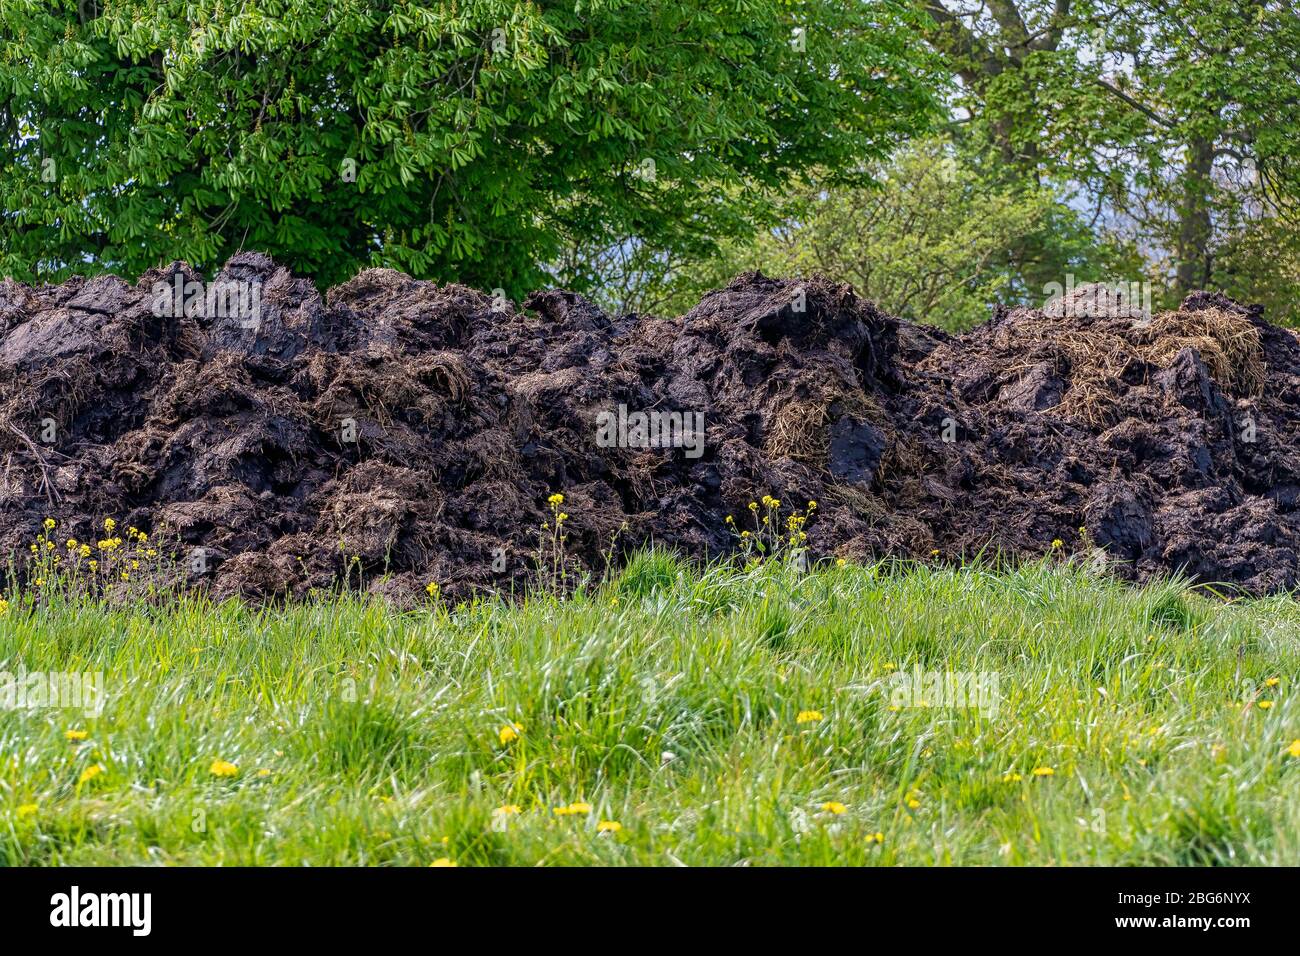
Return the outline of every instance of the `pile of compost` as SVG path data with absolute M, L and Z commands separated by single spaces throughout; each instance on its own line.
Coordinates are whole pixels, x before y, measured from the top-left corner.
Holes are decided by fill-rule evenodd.
M 406 601 L 436 580 L 447 595 L 516 590 L 537 577 L 535 554 L 552 516 L 547 497 L 562 492 L 570 574 L 602 572 L 630 549 L 657 543 L 701 560 L 736 553 L 735 528 L 754 528 L 750 502 L 772 494 L 784 509 L 818 502 L 804 529 L 811 559 L 1025 557 L 1083 552 L 1130 580 L 1172 572 L 1258 594 L 1296 587 L 1300 521 L 1300 347 L 1292 334 L 1220 295 L 1192 294 L 1177 311 L 1148 317 L 1108 302 L 1090 286 L 1042 310 L 997 310 L 990 322 L 958 338 L 891 318 L 837 282 L 741 276 L 679 318 L 609 317 L 578 294 L 537 292 L 519 308 L 478 292 L 373 268 L 325 294 L 260 254 L 241 253 L 203 289 L 241 283 L 260 292 L 258 322 L 210 308 L 160 308 L 157 290 L 204 281 L 181 262 L 144 275 L 135 286 L 109 276 L 39 288 L 0 282 L 0 555 L 13 555 L 20 579 L 30 544 L 52 517 L 59 537 L 96 542 L 107 516 L 181 558 L 200 548 L 205 560 L 189 576 L 216 596 L 294 597 L 349 581 Z M 605 427 L 650 412 L 703 423 L 703 434 L 664 448 L 634 427 Z

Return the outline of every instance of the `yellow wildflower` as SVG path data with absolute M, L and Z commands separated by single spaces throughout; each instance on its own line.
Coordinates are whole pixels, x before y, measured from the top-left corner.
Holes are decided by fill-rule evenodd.
M 33 803 L 29 803 L 17 806 L 17 816 L 21 819 L 36 814 L 38 811 L 38 805 Z
M 523 729 L 521 725 L 517 723 L 511 723 L 501 727 L 498 733 L 499 740 L 502 745 L 508 744 L 519 738 Z
M 78 785 L 84 784 L 94 779 L 103 773 L 103 767 L 97 764 L 88 767 L 81 773 L 78 779 Z
M 1056 773 L 1053 767 L 1041 766 L 1033 769 L 1031 774 L 1041 777 L 1052 776 Z
M 65 732 L 65 738 L 70 741 L 77 741 L 86 740 L 89 735 L 87 731 L 79 729 L 71 729 Z
M 496 816 L 500 816 L 517 815 L 523 811 L 519 805 L 511 804 L 507 804 L 497 808 L 492 812 Z
M 840 802 L 834 801 L 829 801 L 822 804 L 821 809 L 834 815 L 839 815 L 845 813 L 847 809 L 846 805 Z
M 1269 700 L 1263 700 L 1258 702 L 1258 706 L 1261 710 L 1265 710 L 1269 709 L 1273 706 L 1273 702 Z
M 622 826 L 620 822 L 609 820 L 602 820 L 598 822 L 596 829 L 600 833 L 615 833 L 622 830 Z
M 111 534 L 117 525 L 113 518 L 106 518 L 104 521 L 104 529 Z
M 554 493 L 548 497 L 548 503 L 553 506 L 557 506 L 563 503 L 565 499 L 562 493 Z
M 1291 757 L 1300 758 L 1300 738 L 1298 738 L 1289 745 L 1287 752 Z
M 813 722 L 818 722 L 823 720 L 823 715 L 820 711 L 814 710 L 803 710 L 798 713 L 796 717 L 796 723 L 801 724 Z
M 238 769 L 236 765 L 230 762 L 220 759 L 216 759 L 211 764 L 209 770 L 211 775 L 219 777 L 235 777 L 238 773 Z
M 425 589 L 430 598 L 436 598 L 440 591 L 439 585 L 433 581 L 429 581 Z
M 444 857 L 433 861 L 429 866 L 433 868 L 454 868 L 458 866 L 458 864 L 448 858 Z
M 1280 678 L 1276 677 L 1271 677 L 1264 682 L 1264 686 L 1269 687 L 1273 687 L 1278 686 L 1280 682 Z
M 56 523 L 54 519 L 48 517 L 43 521 L 44 527 L 47 531 L 53 530 L 56 526 Z
M 1051 542 L 1051 546 L 1054 550 L 1062 548 L 1064 543 L 1061 539 L 1057 538 Z

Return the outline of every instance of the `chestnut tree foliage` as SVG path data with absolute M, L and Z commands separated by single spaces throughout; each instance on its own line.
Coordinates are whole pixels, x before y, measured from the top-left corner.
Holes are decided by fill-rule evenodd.
M 130 276 L 180 257 L 208 270 L 242 248 L 265 251 L 325 286 L 374 263 L 518 295 L 546 281 L 590 282 L 594 279 L 565 250 L 633 244 L 669 255 L 702 255 L 720 240 L 750 233 L 770 208 L 769 201 L 813 168 L 859 180 L 865 165 L 928 124 L 939 82 L 916 35 L 918 10 L 901 0 L 544 0 L 3 0 L 0 20 L 0 275 L 48 279 L 103 269 Z

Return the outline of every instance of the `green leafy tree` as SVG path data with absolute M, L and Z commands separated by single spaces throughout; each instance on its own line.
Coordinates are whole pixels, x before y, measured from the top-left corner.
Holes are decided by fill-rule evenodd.
M 1300 190 L 1300 18 L 1287 0 L 995 0 L 959 5 L 949 0 L 920 0 L 932 19 L 923 32 L 962 84 L 957 104 L 970 115 L 971 137 L 984 139 L 1010 176 L 1080 183 L 1110 221 L 1142 241 L 1152 262 L 1167 262 L 1175 293 L 1224 284 L 1216 269 L 1216 251 L 1265 219 L 1270 228 L 1300 226 L 1293 216 Z
M 945 139 L 926 139 L 903 148 L 888 161 L 874 164 L 869 172 L 876 185 L 854 189 L 829 187 L 815 183 L 796 192 L 782 205 L 783 223 L 751 243 L 731 242 L 723 256 L 677 275 L 669 287 L 668 308 L 685 307 L 694 297 L 740 271 L 756 268 L 769 274 L 796 276 L 818 272 L 850 282 L 856 290 L 893 314 L 959 331 L 987 318 L 994 303 L 1044 304 L 1048 285 L 1072 274 L 1078 283 L 1141 274 L 1141 259 L 1130 245 L 1096 240 L 1088 222 L 1052 189 L 1030 183 L 1012 184 L 985 177 Z
M 811 168 L 854 169 L 926 123 L 935 81 L 914 42 L 912 11 L 895 0 L 845 4 L 832 0 L 638 0 L 530 2 L 480 0 L 3 0 L 0 23 L 0 275 L 51 278 L 100 269 L 133 274 L 178 257 L 209 268 L 240 249 L 262 249 L 322 283 L 338 282 L 369 263 L 520 294 L 551 276 L 585 285 L 596 279 L 568 250 L 632 243 L 669 256 L 750 231 L 765 207 L 761 198 Z

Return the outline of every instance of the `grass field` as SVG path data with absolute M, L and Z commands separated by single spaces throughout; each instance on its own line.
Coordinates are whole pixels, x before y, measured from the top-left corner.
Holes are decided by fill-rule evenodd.
M 400 613 L 352 598 L 266 611 L 189 601 L 162 608 L 75 603 L 32 608 L 15 599 L 0 621 L 0 670 L 104 672 L 108 699 L 101 715 L 51 708 L 0 710 L 0 864 L 548 865 L 1293 864 L 1300 862 L 1300 710 L 1293 688 L 1300 661 L 1300 606 L 1288 598 L 1232 603 L 1200 597 L 1175 582 L 1133 590 L 1056 561 L 996 572 L 984 568 L 842 567 L 801 575 L 789 569 L 696 571 L 654 552 L 638 557 L 611 585 L 578 597 Z M 926 680 L 946 672 L 984 675 L 986 695 L 973 707 Z

